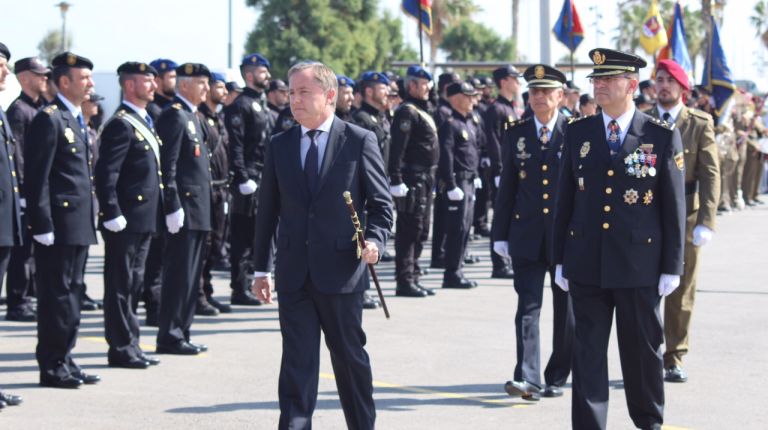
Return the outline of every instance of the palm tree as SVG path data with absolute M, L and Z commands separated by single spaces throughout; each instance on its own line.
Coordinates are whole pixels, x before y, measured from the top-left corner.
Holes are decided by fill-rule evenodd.
M 463 19 L 469 17 L 482 9 L 472 0 L 433 0 L 432 5 L 432 33 L 429 37 L 430 51 L 430 63 L 434 64 L 437 56 L 437 52 L 442 41 L 447 28 Z
M 764 0 L 758 0 L 754 7 L 752 16 L 750 16 L 750 21 L 756 32 L 756 36 L 760 36 L 764 44 L 768 47 L 768 1 Z

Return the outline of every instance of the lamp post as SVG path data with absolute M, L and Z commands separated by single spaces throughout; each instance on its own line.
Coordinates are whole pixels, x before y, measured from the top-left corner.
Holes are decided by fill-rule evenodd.
M 63 53 L 66 49 L 66 14 L 68 10 L 73 4 L 69 3 L 65 1 L 61 1 L 60 3 L 53 5 L 60 9 L 62 20 L 61 43 L 61 50 Z

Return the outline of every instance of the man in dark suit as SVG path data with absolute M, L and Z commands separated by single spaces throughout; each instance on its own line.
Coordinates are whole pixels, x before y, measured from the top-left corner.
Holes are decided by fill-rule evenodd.
M 22 89 L 20 95 L 10 106 L 7 112 L 7 120 L 15 140 L 15 162 L 17 169 L 17 178 L 21 208 L 21 225 L 26 226 L 23 172 L 24 166 L 23 162 L 24 140 L 28 127 L 39 110 L 45 103 L 43 96 L 46 86 L 48 70 L 37 57 L 28 57 L 16 61 L 14 65 L 14 72 Z M 27 295 L 34 293 L 32 250 L 32 239 L 28 229 L 22 228 L 24 240 L 21 245 L 13 247 L 8 265 L 8 276 L 6 281 L 8 308 L 6 315 L 6 320 L 13 321 L 26 321 L 31 322 L 36 320 L 36 313 L 33 306 L 28 300 Z
M 524 73 L 529 89 L 532 116 L 512 124 L 505 135 L 507 149 L 495 206 L 492 233 L 495 252 L 507 259 L 511 257 L 515 275 L 514 286 L 518 296 L 517 312 L 515 318 L 517 346 L 517 360 L 513 380 L 506 383 L 505 388 L 510 395 L 521 396 L 527 400 L 538 400 L 540 396 L 557 397 L 562 395 L 561 387 L 565 384 L 571 369 L 573 329 L 574 325 L 572 308 L 568 294 L 553 284 L 555 267 L 552 261 L 551 244 L 556 187 L 566 119 L 558 110 L 563 94 L 563 84 L 567 79 L 562 72 L 549 66 L 540 64 L 529 67 Z M 539 319 L 543 296 L 544 279 L 549 272 L 553 296 L 554 329 L 552 354 L 544 373 L 546 388 L 541 386 Z
M 268 145 L 256 219 L 254 254 L 256 275 L 252 288 L 257 297 L 270 303 L 272 283 L 269 276 L 270 240 L 279 224 L 275 274 L 279 297 L 279 315 L 283 344 L 283 354 L 279 381 L 280 429 L 309 429 L 316 402 L 319 372 L 320 333 L 322 329 L 329 348 L 340 398 L 348 428 L 374 429 L 375 409 L 372 394 L 372 375 L 368 356 L 364 348 L 366 338 L 361 326 L 363 293 L 366 286 L 366 264 L 376 264 L 392 226 L 392 205 L 381 155 L 374 133 L 344 122 L 334 115 L 337 85 L 335 73 L 322 63 L 309 62 L 294 65 L 289 72 L 290 106 L 299 125 L 275 136 Z M 355 231 L 342 195 L 343 191 L 349 191 L 358 214 L 366 213 L 364 228 L 365 246 L 361 252 L 353 238 Z
M 53 78 L 60 92 L 54 101 L 35 116 L 25 139 L 25 173 L 28 222 L 35 242 L 36 284 L 38 288 L 38 342 L 36 354 L 40 370 L 40 385 L 61 388 L 76 388 L 83 384 L 95 384 L 101 379 L 97 376 L 85 374 L 70 356 L 75 344 L 80 321 L 81 301 L 84 286 L 82 269 L 89 245 L 96 244 L 91 175 L 91 157 L 86 126 L 80 106 L 93 88 L 91 60 L 65 51 L 53 59 Z
M 110 366 L 137 369 L 143 369 L 160 362 L 144 354 L 139 344 L 139 322 L 132 304 L 142 290 L 145 264 L 151 237 L 158 229 L 159 212 L 161 208 L 160 146 L 152 120 L 146 109 L 147 103 L 153 99 L 155 86 L 154 77 L 157 73 L 154 68 L 144 63 L 126 62 L 117 69 L 123 100 L 117 112 L 105 125 L 101 134 L 98 159 L 95 169 L 95 185 L 100 208 L 99 217 L 105 251 L 104 274 L 104 316 L 106 341 L 109 345 L 108 360 Z
M 162 282 L 159 321 L 156 353 L 194 355 L 207 349 L 206 345 L 190 343 L 190 329 L 194 316 L 202 271 L 204 241 L 211 230 L 212 218 L 212 188 L 208 148 L 205 142 L 207 138 L 196 114 L 199 104 L 206 100 L 209 89 L 210 72 L 205 65 L 196 63 L 184 63 L 176 69 L 177 76 L 176 95 L 174 102 L 162 112 L 157 122 L 157 132 L 162 141 L 161 152 L 161 166 L 163 185 L 163 209 L 167 229 L 162 264 Z
M 0 110 L 0 192 L 5 196 L 0 203 L 0 217 L 3 221 L 0 225 L 0 283 L 4 279 L 12 247 L 21 245 L 23 240 L 22 235 L 23 227 L 21 223 L 17 176 L 17 170 L 14 160 L 14 137 L 7 119 L 1 107 Z M 0 93 L 6 89 L 6 79 L 9 74 L 8 62 L 11 56 L 8 48 L 0 41 Z M 9 405 L 17 405 L 21 403 L 21 397 L 6 393 L 0 392 L 0 410 Z
M 594 49 L 589 53 L 595 67 L 591 75 L 596 100 L 602 109 L 602 114 L 572 121 L 566 129 L 553 232 L 556 283 L 571 295 L 575 320 L 573 371 L 572 425 L 574 429 L 605 429 L 608 409 L 608 382 L 607 351 L 614 311 L 625 392 L 630 416 L 636 427 L 644 429 L 660 429 L 663 422 L 664 391 L 661 346 L 663 334 L 660 312 L 660 297 L 670 294 L 679 284 L 683 268 L 683 247 L 685 227 L 684 162 L 680 134 L 669 125 L 636 110 L 632 98 L 638 84 L 638 70 L 647 63 L 635 55 L 607 49 Z

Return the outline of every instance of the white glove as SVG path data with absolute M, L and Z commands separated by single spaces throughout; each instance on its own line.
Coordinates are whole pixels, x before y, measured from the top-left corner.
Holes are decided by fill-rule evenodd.
M 406 196 L 408 191 L 408 187 L 403 183 L 401 183 L 397 185 L 390 185 L 390 192 L 393 197 L 404 197 Z
M 19 200 L 21 209 L 22 208 L 26 208 L 26 199 L 24 198 L 20 198 Z
M 491 165 L 491 161 L 490 158 L 486 157 L 482 157 L 480 161 L 480 167 L 485 168 L 490 166 Z
M 482 182 L 481 178 L 478 177 L 474 179 L 474 188 L 477 189 L 482 189 Z
M 228 215 L 229 213 L 229 206 L 228 202 L 224 202 L 223 207 L 223 211 L 225 215 Z
M 494 241 L 493 244 L 493 251 L 499 255 L 507 259 L 510 258 L 508 241 Z
M 45 246 L 49 246 L 53 244 L 55 239 L 54 233 L 52 232 L 48 232 L 50 233 L 46 233 L 37 235 L 33 235 L 33 237 L 36 241 Z
M 464 196 L 464 193 L 462 189 L 458 187 L 456 187 L 446 192 L 449 200 L 454 201 L 459 201 L 463 200 Z
M 563 277 L 563 268 L 561 264 L 556 265 L 555 278 L 555 282 L 563 291 L 568 292 L 569 290 L 569 281 Z
M 180 209 L 170 214 L 166 215 L 165 219 L 167 228 L 170 233 L 173 234 L 177 234 L 184 223 L 184 219 L 185 215 L 183 209 Z
M 500 176 L 495 176 L 494 178 L 494 182 L 497 189 L 498 188 L 500 183 Z
M 117 232 L 121 231 L 125 229 L 127 225 L 127 220 L 121 215 L 116 218 L 106 221 L 103 224 L 106 229 L 112 232 Z
M 248 195 L 252 194 L 256 191 L 257 187 L 257 184 L 251 179 L 249 179 L 249 180 L 239 185 L 239 190 L 242 195 Z
M 698 247 L 703 246 L 709 243 L 712 239 L 713 235 L 713 231 L 707 227 L 703 225 L 696 225 L 693 230 L 693 237 L 692 242 L 694 246 Z
M 659 295 L 665 297 L 672 293 L 680 284 L 680 275 L 662 274 L 660 276 L 658 288 Z

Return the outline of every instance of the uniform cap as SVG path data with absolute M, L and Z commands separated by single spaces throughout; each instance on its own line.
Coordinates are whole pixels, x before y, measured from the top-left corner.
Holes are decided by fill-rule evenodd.
M 88 59 L 84 57 L 78 55 L 71 52 L 64 52 L 53 58 L 52 63 L 53 69 L 62 68 L 82 68 L 93 69 L 93 63 Z
M 433 78 L 431 74 L 422 67 L 413 65 L 415 66 L 410 66 L 407 70 L 406 75 L 412 77 L 425 79 L 431 81 Z
M 372 71 L 367 71 L 362 74 L 359 81 L 366 82 L 370 82 L 379 83 L 387 85 L 390 85 L 390 79 L 383 73 Z
M 273 79 L 275 80 L 270 80 L 268 90 L 268 92 L 277 91 L 288 91 L 289 89 L 285 82 L 283 80 L 279 79 Z
M 478 94 L 477 90 L 468 82 L 456 82 L 449 84 L 446 88 L 446 96 L 449 97 L 460 93 L 469 96 L 474 96 Z
M 625 73 L 636 73 L 647 65 L 647 62 L 639 56 L 632 54 L 610 49 L 596 48 L 589 52 L 590 58 L 594 64 L 593 71 L 588 77 L 594 77 L 618 75 Z
M 443 73 L 438 76 L 438 89 L 442 89 L 446 86 L 453 83 L 461 82 L 461 79 L 458 73 L 452 72 Z
M 243 90 L 242 88 L 237 82 L 233 81 L 228 81 L 230 82 L 226 82 L 225 86 L 228 92 L 242 92 Z
M 516 68 L 512 65 L 508 65 L 496 69 L 492 72 L 493 80 L 497 82 L 509 76 L 515 77 L 519 77 L 520 75 Z
M 226 83 L 226 78 L 223 74 L 214 72 L 212 73 L 211 74 L 210 79 L 211 83 L 220 82 L 227 84 Z
M 544 64 L 537 64 L 529 67 L 523 73 L 524 78 L 527 82 L 529 88 L 562 88 L 566 81 L 566 76 L 561 72 L 555 68 Z
M 267 58 L 260 54 L 256 53 L 252 53 L 243 57 L 241 64 L 241 67 L 246 66 L 262 66 L 268 69 L 272 69 L 270 63 Z
M 168 59 L 159 58 L 149 63 L 151 66 L 155 68 L 157 72 L 161 75 L 176 69 L 178 66 L 178 64 L 172 60 Z
M 204 64 L 198 63 L 185 63 L 180 65 L 176 68 L 176 72 L 178 77 L 192 77 L 203 76 L 211 79 L 211 74 L 208 68 Z
M 582 105 L 590 103 L 594 103 L 595 101 L 594 97 L 593 97 L 589 94 L 584 93 L 580 96 L 579 100 L 579 104 Z
M 6 45 L 1 42 L 0 43 L 0 57 L 2 57 L 6 59 L 6 60 L 10 60 L 11 56 L 10 52 Z
M 14 73 L 17 74 L 26 71 L 30 71 L 34 73 L 39 75 L 43 75 L 47 74 L 51 70 L 43 64 L 38 57 L 27 57 L 27 58 L 23 58 L 15 62 L 14 67 Z
M 145 63 L 137 62 L 125 62 L 118 67 L 117 71 L 118 75 L 127 74 L 151 74 L 157 76 L 158 72 L 154 67 Z
M 355 83 L 352 79 L 346 76 L 342 75 L 337 75 L 337 79 L 338 85 L 339 87 L 346 86 L 350 87 L 354 87 Z

